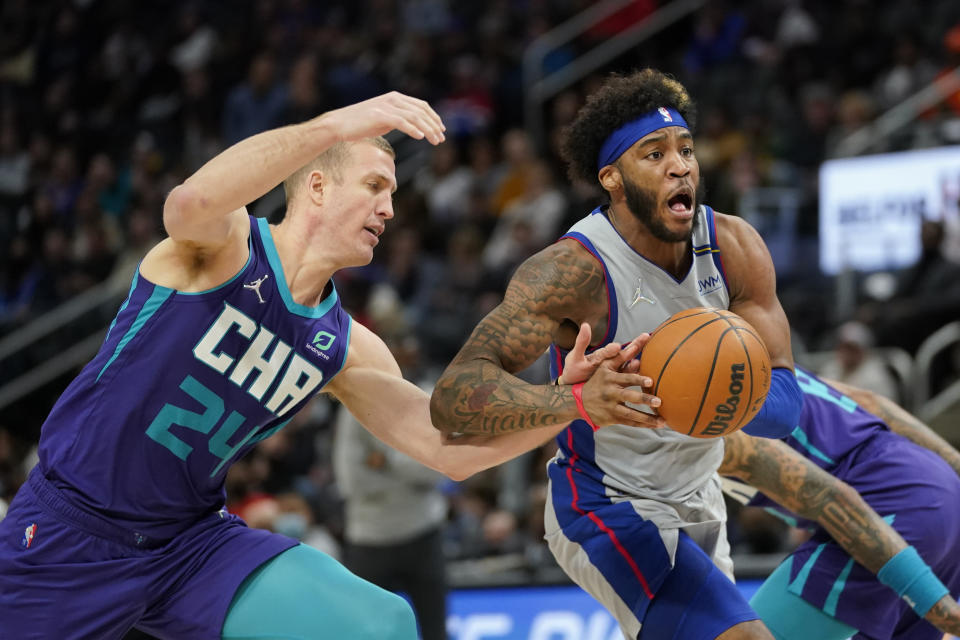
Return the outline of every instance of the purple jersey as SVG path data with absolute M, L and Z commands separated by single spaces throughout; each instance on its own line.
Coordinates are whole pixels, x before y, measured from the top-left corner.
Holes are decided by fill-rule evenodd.
M 785 443 L 827 472 L 843 479 L 845 466 L 852 459 L 848 456 L 879 433 L 892 434 L 886 424 L 877 417 L 859 408 L 856 402 L 824 383 L 811 373 L 796 366 L 796 377 L 804 396 L 804 403 L 799 423 L 788 437 L 784 438 Z M 725 491 L 749 505 L 762 507 L 774 512 L 793 526 L 812 529 L 818 526 L 814 522 L 801 518 L 772 500 L 737 480 L 724 479 Z
M 856 402 L 821 381 L 812 374 L 797 367 L 797 380 L 804 394 L 804 406 L 798 427 L 784 441 L 807 459 L 856 489 L 868 504 L 912 545 L 954 594 L 960 586 L 960 512 L 954 507 L 960 500 L 960 479 L 941 457 L 892 432 L 881 419 L 859 408 Z M 805 520 L 739 481 L 724 479 L 725 491 L 749 505 L 762 507 L 784 518 L 792 525 L 812 529 L 814 535 L 791 553 L 788 591 L 861 632 L 856 638 L 894 638 L 898 640 L 931 640 L 942 635 L 928 622 L 919 619 L 893 591 L 879 582 L 874 574 L 855 562 L 817 523 Z
M 138 274 L 99 351 L 58 400 L 43 426 L 39 450 L 41 472 L 71 501 L 151 538 L 169 538 L 224 504 L 224 480 L 228 467 L 258 442 L 283 427 L 344 365 L 352 318 L 342 309 L 334 287 L 316 308 L 294 303 L 266 220 L 250 217 L 249 259 L 239 273 L 223 285 L 201 293 L 185 293 L 151 283 Z

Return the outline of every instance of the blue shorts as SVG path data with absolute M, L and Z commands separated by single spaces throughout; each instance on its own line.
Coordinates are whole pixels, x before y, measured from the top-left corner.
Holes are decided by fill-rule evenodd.
M 886 433 L 876 436 L 841 463 L 833 473 L 855 488 L 872 508 L 889 522 L 919 553 L 956 598 L 960 592 L 960 478 L 939 456 L 893 434 Z M 794 551 L 790 567 L 789 592 L 863 633 L 859 637 L 905 640 L 939 640 L 943 635 L 926 621 L 919 618 L 895 592 L 879 582 L 874 574 L 857 563 L 821 529 Z
M 74 507 L 35 469 L 12 503 L 5 519 L 0 522 L 0 616 L 4 637 L 26 639 L 119 638 L 133 626 L 161 638 L 218 639 L 234 594 L 245 578 L 270 558 L 298 544 L 295 540 L 263 530 L 248 528 L 242 520 L 224 511 L 208 515 L 170 541 L 147 541 L 138 546 L 135 532 L 119 529 L 104 519 Z
M 616 619 L 627 637 L 642 640 L 713 640 L 729 628 L 758 618 L 734 583 L 716 566 L 709 555 L 684 531 L 671 530 L 666 534 L 678 536 L 672 563 L 660 530 L 653 522 L 642 517 L 630 501 L 612 502 L 602 484 L 571 468 L 563 461 L 550 463 L 551 497 L 545 518 L 548 525 L 547 541 L 554 556 L 570 578 L 605 606 Z

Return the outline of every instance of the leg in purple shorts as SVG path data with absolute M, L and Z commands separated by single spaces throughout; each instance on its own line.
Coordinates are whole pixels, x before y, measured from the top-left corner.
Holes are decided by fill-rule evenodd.
M 960 592 L 960 479 L 938 456 L 899 437 L 888 434 L 874 438 L 835 474 L 855 488 L 878 514 L 884 517 L 918 552 L 955 597 Z M 855 637 L 864 639 L 939 640 L 943 635 L 926 621 L 919 618 L 893 590 L 879 582 L 874 574 L 858 564 L 823 531 L 819 531 L 795 551 L 788 563 L 789 574 L 777 583 L 780 587 L 764 585 L 763 617 L 772 621 L 783 619 L 791 605 L 789 597 L 773 597 L 772 592 L 778 589 L 800 598 L 815 609 L 861 632 Z
M 162 639 L 219 640 L 229 613 L 240 638 L 317 638 L 317 626 L 339 615 L 345 620 L 348 602 L 364 612 L 358 618 L 383 623 L 375 626 L 359 624 L 350 637 L 414 640 L 417 626 L 407 602 L 355 577 L 330 558 L 291 539 L 262 530 L 248 528 L 240 519 L 225 512 L 212 513 L 170 541 L 137 543 L 133 533 L 111 528 L 108 522 L 64 504 L 44 482 L 33 477 L 18 494 L 0 528 L 0 636 L 22 639 L 119 639 L 133 626 Z M 246 623 L 252 610 L 261 626 Z M 326 602 L 316 598 L 326 592 Z M 273 625 L 264 628 L 265 619 Z

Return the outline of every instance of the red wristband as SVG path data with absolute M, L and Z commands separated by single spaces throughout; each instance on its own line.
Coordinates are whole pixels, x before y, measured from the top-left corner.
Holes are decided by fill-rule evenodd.
M 577 383 L 572 386 L 572 391 L 578 411 L 581 416 L 594 431 L 596 431 L 600 428 L 592 420 L 585 409 L 582 398 L 582 389 L 585 383 Z

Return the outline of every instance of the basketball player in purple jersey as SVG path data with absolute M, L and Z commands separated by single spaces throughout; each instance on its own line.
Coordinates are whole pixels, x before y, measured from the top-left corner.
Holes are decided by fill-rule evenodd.
M 805 543 L 767 579 L 751 602 L 778 640 L 824 640 L 893 638 L 899 640 L 938 640 L 944 632 L 960 637 L 960 606 L 937 576 L 942 574 L 955 595 L 960 589 L 960 515 L 954 505 L 960 503 L 960 452 L 893 401 L 868 391 L 835 382 L 825 383 L 799 367 L 795 372 L 806 399 L 798 427 L 784 441 L 751 437 L 741 431 L 724 437 L 724 458 L 719 470 L 726 493 L 740 502 L 769 509 L 794 526 L 806 526 L 814 532 L 813 541 Z M 564 370 L 568 382 L 586 379 L 590 366 Z M 601 356 L 591 354 L 586 360 L 596 366 Z M 934 563 L 935 574 L 920 555 Z M 870 505 L 889 513 L 883 518 Z
M 253 135 L 215 157 L 169 194 L 162 215 L 169 236 L 146 255 L 99 352 L 62 394 L 42 428 L 38 463 L 0 524 L 0 636 L 25 639 L 120 638 L 132 626 L 164 639 L 261 638 L 331 638 L 411 640 L 417 637 L 414 616 L 405 601 L 350 574 L 327 555 L 280 535 L 249 528 L 224 509 L 224 477 L 231 463 L 282 426 L 321 389 L 334 395 L 376 436 L 414 458 L 457 479 L 531 449 L 579 413 L 570 389 L 553 396 L 554 421 L 545 430 L 492 437 L 465 436 L 452 442 L 430 423 L 429 396 L 401 377 L 398 365 L 382 341 L 343 312 L 331 277 L 339 268 L 367 264 L 392 212 L 391 194 L 396 188 L 393 150 L 381 136 L 394 129 L 438 145 L 443 139 L 443 123 L 426 102 L 392 92 L 291 126 Z M 596 420 L 611 425 L 625 400 L 639 401 L 639 375 L 618 371 L 620 363 L 598 370 L 584 389 Z M 248 215 L 245 206 L 283 181 L 287 197 L 286 218 L 276 227 Z
M 728 494 L 749 505 L 767 508 L 793 525 L 814 531 L 764 583 L 750 602 L 779 640 L 842 640 L 852 637 L 860 639 L 938 640 L 944 631 L 960 636 L 960 608 L 950 595 L 960 593 L 960 455 L 941 438 L 892 402 L 868 392 L 837 384 L 835 388 L 800 368 L 795 371 L 806 401 L 798 425 L 783 442 L 755 439 L 740 433 L 727 437 L 722 474 L 739 477 L 745 484 L 725 478 L 724 487 Z M 861 509 L 860 517 L 850 517 L 849 508 L 859 500 L 854 489 L 873 510 Z M 881 515 L 900 536 L 884 525 Z M 847 483 L 843 487 L 830 476 Z
M 770 389 L 760 412 L 746 429 L 759 436 L 782 437 L 795 427 L 803 399 L 793 373 L 789 325 L 776 295 L 774 266 L 759 234 L 741 219 L 718 213 L 699 202 L 700 177 L 691 130 L 696 109 L 683 85 L 655 70 L 647 69 L 623 76 L 613 76 L 591 96 L 565 134 L 564 152 L 572 176 L 587 181 L 598 180 L 610 201 L 576 223 L 560 241 L 528 259 L 515 272 L 502 303 L 481 322 L 436 385 L 431 403 L 435 425 L 454 425 L 458 432 L 492 433 L 535 427 L 552 417 L 539 408 L 556 390 L 525 384 L 513 376 L 551 347 L 556 372 L 580 325 L 587 322 L 600 345 L 649 332 L 675 312 L 697 306 L 729 308 L 751 323 L 766 344 L 773 366 Z M 548 466 L 551 496 L 545 515 L 548 543 L 563 570 L 614 614 L 626 636 L 632 639 L 737 640 L 770 639 L 770 635 L 733 583 L 725 525 L 726 514 L 717 470 L 724 453 L 721 439 L 698 440 L 667 429 L 631 429 L 631 420 L 597 430 L 588 407 L 558 438 L 559 454 Z M 518 415 L 514 405 L 517 397 L 529 399 L 529 409 Z M 645 425 L 662 426 L 660 418 L 649 416 Z

